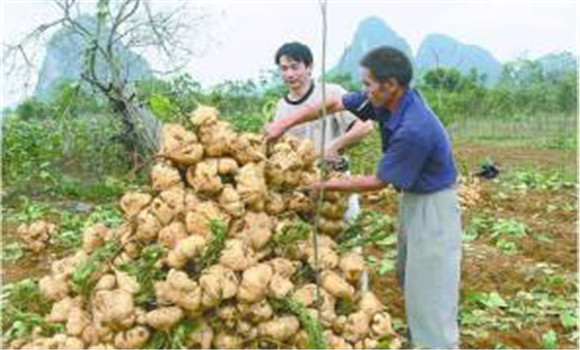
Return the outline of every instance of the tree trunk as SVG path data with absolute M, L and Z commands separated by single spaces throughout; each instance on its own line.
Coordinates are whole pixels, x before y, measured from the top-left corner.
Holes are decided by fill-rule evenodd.
M 125 87 L 118 96 L 107 95 L 117 111 L 122 116 L 125 129 L 121 141 L 130 154 L 137 155 L 143 159 L 150 159 L 159 149 L 162 124 L 155 116 L 150 109 L 140 103 L 137 99 L 134 89 Z

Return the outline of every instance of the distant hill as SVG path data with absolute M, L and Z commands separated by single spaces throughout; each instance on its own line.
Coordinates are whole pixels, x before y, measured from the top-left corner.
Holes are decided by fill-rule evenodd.
M 399 49 L 405 53 L 410 57 L 412 57 L 411 49 L 406 40 L 385 24 L 383 20 L 378 17 L 369 17 L 360 23 L 349 46 L 345 50 L 342 57 L 338 63 L 331 71 L 341 73 L 348 73 L 357 78 L 359 74 L 359 62 L 365 53 L 374 48 L 383 45 L 389 45 Z
M 415 60 L 416 68 L 420 71 L 439 67 L 450 68 L 454 68 L 467 75 L 471 69 L 475 69 L 481 74 L 486 75 L 486 84 L 494 84 L 498 82 L 500 78 L 502 69 L 501 62 L 494 57 L 490 52 L 476 45 L 466 45 L 449 36 L 441 34 L 430 34 L 422 42 L 420 46 Z
M 47 97 L 53 89 L 59 85 L 62 81 L 69 80 L 79 80 L 83 65 L 84 60 L 85 42 L 80 36 L 68 28 L 64 28 L 56 32 L 50 39 L 47 45 L 47 52 L 42 64 L 34 94 L 39 98 Z M 129 81 L 133 81 L 142 79 L 152 77 L 152 72 L 150 67 L 146 60 L 139 55 L 127 49 L 122 45 L 117 45 L 115 49 L 119 52 L 124 62 L 131 62 L 126 67 L 123 73 L 125 78 Z M 109 75 L 108 69 L 100 56 L 97 56 L 97 75 L 100 77 L 105 77 Z M 86 27 L 92 29 L 96 28 L 96 20 L 92 16 L 85 15 L 80 17 L 79 21 Z M 103 34 L 103 39 L 107 33 L 106 29 Z
M 449 36 L 438 34 L 428 35 L 422 42 L 416 55 L 414 55 L 405 39 L 400 36 L 379 17 L 373 16 L 364 20 L 359 24 L 352 41 L 348 46 L 338 63 L 330 72 L 335 73 L 349 73 L 354 77 L 358 77 L 359 71 L 359 62 L 363 55 L 371 49 L 381 45 L 389 45 L 399 49 L 408 55 L 414 62 L 414 67 L 418 72 L 437 67 L 453 67 L 466 74 L 474 67 L 481 74 L 485 74 L 487 84 L 493 84 L 499 81 L 501 73 L 501 62 L 485 49 L 475 45 L 466 45 Z

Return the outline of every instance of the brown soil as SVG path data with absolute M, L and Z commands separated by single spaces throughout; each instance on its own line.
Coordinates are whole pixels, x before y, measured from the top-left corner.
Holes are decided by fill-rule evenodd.
M 497 182 L 484 181 L 480 200 L 476 206 L 465 210 L 463 215 L 464 227 L 468 225 L 471 218 L 487 211 L 497 218 L 512 219 L 525 223 L 528 228 L 528 236 L 517 240 L 519 252 L 513 255 L 505 255 L 492 245 L 491 239 L 484 237 L 464 245 L 460 288 L 462 298 L 472 292 L 498 292 L 503 298 L 510 298 L 520 291 L 529 291 L 546 277 L 539 273 L 532 272 L 538 263 L 554 263 L 559 272 L 576 279 L 578 268 L 578 237 L 577 208 L 578 198 L 576 189 L 565 189 L 545 191 L 535 190 L 520 194 L 499 196 L 501 181 Z M 576 152 L 530 150 L 514 148 L 459 145 L 456 154 L 459 161 L 468 161 L 473 172 L 488 157 L 497 162 L 503 169 L 521 166 L 537 166 L 543 169 L 575 171 L 577 165 Z M 462 347 L 475 349 L 494 348 L 499 342 L 510 348 L 542 348 L 542 334 L 550 329 L 558 333 L 558 345 L 562 348 L 577 348 L 577 344 L 565 340 L 563 327 L 556 316 L 549 319 L 538 320 L 537 325 L 523 330 L 490 331 L 488 336 L 482 338 L 462 337 Z M 383 276 L 374 276 L 373 287 L 394 318 L 399 318 L 406 324 L 404 298 L 398 285 L 395 273 L 391 272 Z M 367 209 L 381 210 L 396 218 L 398 198 L 395 192 L 386 192 L 379 195 L 364 195 L 363 206 Z M 380 258 L 383 252 L 371 247 L 367 252 Z M 551 241 L 547 242 L 536 238 L 540 234 Z M 563 288 L 561 293 L 571 293 Z

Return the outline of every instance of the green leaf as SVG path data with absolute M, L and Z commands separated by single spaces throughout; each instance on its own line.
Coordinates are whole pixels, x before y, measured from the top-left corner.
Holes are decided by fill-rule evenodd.
M 542 344 L 544 349 L 553 349 L 558 348 L 558 339 L 557 334 L 553 329 L 542 334 Z
M 577 328 L 578 324 L 578 315 L 573 313 L 574 312 L 565 312 L 560 315 L 560 319 L 562 324 L 564 328 L 568 329 L 573 328 Z
M 383 275 L 395 269 L 395 262 L 391 259 L 382 259 L 379 267 L 377 271 L 380 275 Z
M 490 292 L 482 301 L 482 302 L 486 307 L 491 308 L 496 308 L 507 307 L 507 304 L 500 295 L 499 293 L 495 292 Z

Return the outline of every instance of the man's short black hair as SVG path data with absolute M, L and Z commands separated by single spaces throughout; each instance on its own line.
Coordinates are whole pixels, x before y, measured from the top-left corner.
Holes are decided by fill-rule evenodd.
M 275 57 L 275 61 L 276 65 L 280 65 L 280 60 L 282 56 L 286 56 L 298 62 L 302 62 L 308 67 L 312 65 L 313 60 L 313 56 L 311 51 L 309 47 L 301 43 L 297 42 L 291 42 L 283 44 L 277 51 Z
M 399 50 L 388 46 L 381 46 L 372 50 L 365 55 L 360 62 L 360 66 L 367 68 L 373 74 L 374 78 L 380 83 L 385 83 L 388 79 L 393 78 L 402 86 L 408 86 L 413 76 L 412 64 L 405 54 Z

